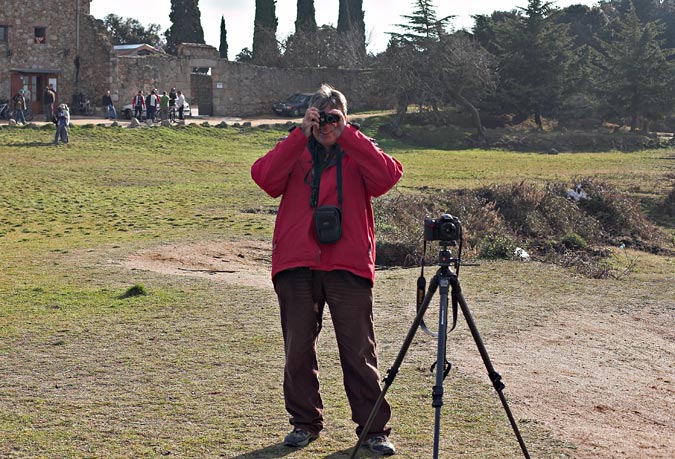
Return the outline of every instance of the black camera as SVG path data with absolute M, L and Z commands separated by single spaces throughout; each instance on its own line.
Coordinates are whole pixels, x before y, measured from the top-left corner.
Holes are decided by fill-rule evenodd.
M 462 233 L 461 224 L 458 218 L 448 214 L 441 214 L 441 216 L 437 219 L 426 217 L 424 221 L 424 241 L 443 241 L 454 242 L 462 238 Z
M 323 126 L 323 125 L 328 124 L 338 123 L 340 120 L 339 116 L 335 115 L 331 113 L 327 113 L 323 111 L 322 111 L 320 112 L 319 113 L 319 124 Z

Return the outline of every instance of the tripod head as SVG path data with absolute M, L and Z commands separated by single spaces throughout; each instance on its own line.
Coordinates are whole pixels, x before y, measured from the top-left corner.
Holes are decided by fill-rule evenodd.
M 449 247 L 456 245 L 454 241 L 440 241 L 439 245 L 438 266 L 442 268 L 453 266 L 457 272 L 460 264 L 460 258 L 453 258 L 452 252 Z

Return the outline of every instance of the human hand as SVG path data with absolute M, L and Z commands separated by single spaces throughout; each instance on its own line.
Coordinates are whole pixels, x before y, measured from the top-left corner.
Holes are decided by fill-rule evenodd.
M 305 137 L 309 137 L 312 132 L 312 129 L 319 126 L 319 110 L 314 107 L 309 107 L 306 111 L 301 124 L 301 129 Z

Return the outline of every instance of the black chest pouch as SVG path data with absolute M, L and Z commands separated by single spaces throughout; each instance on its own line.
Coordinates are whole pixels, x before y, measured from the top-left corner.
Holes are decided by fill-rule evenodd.
M 333 206 L 322 206 L 314 210 L 314 218 L 316 231 L 319 243 L 330 244 L 337 242 L 341 237 L 342 217 L 342 213 L 340 208 Z
M 320 160 L 319 149 L 313 135 L 308 144 L 314 163 L 312 187 L 312 194 L 310 200 L 310 204 L 314 211 L 314 221 L 318 242 L 324 244 L 333 244 L 340 240 L 342 232 L 342 160 L 343 152 L 338 146 L 335 153 L 335 161 L 337 181 L 338 206 L 325 206 L 317 207 L 318 203 L 319 189 L 321 177 L 324 170 L 329 164 Z

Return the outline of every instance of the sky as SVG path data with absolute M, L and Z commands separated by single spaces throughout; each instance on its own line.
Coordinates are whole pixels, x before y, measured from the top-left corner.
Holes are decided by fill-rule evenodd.
M 231 61 L 244 48 L 252 49 L 253 26 L 255 11 L 255 0 L 200 0 L 199 6 L 206 44 L 219 48 L 221 18 L 224 16 L 227 34 L 228 56 Z M 388 32 L 401 32 L 395 25 L 407 22 L 402 16 L 412 14 L 414 0 L 363 0 L 364 16 L 369 52 L 378 53 L 385 50 L 389 37 Z M 171 6 L 171 0 L 91 0 L 91 14 L 100 20 L 110 13 L 126 18 L 130 17 L 136 19 L 143 25 L 160 24 L 162 32 L 170 27 L 169 13 Z M 456 16 L 450 24 L 456 29 L 470 29 L 473 25 L 472 15 L 481 14 L 490 14 L 496 10 L 504 11 L 527 6 L 528 0 L 435 0 L 437 17 Z M 282 39 L 293 33 L 297 10 L 297 0 L 276 0 L 276 14 L 278 19 L 277 38 Z M 338 0 L 315 0 L 316 20 L 319 26 L 324 24 L 337 26 L 338 10 Z M 561 8 L 575 4 L 596 5 L 598 0 L 553 0 L 553 5 Z

